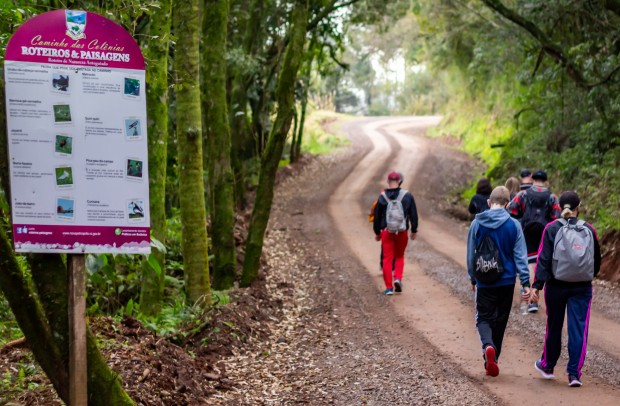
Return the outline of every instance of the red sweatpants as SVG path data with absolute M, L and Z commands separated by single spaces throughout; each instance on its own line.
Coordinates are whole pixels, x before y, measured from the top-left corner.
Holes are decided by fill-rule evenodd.
M 393 289 L 393 279 L 402 280 L 404 265 L 404 255 L 408 242 L 408 235 L 407 231 L 404 231 L 396 233 L 390 233 L 386 230 L 383 230 L 381 234 L 381 241 L 383 252 L 383 259 L 382 268 L 384 281 L 387 289 Z M 392 268 L 394 264 L 394 278 L 392 278 Z

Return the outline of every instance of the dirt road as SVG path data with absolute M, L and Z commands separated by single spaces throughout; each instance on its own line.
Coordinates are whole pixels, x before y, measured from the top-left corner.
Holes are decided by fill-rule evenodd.
M 434 210 L 433 185 L 444 181 L 441 174 L 446 172 L 437 156 L 441 147 L 430 140 L 417 135 L 438 122 L 436 117 L 419 118 L 384 118 L 360 120 L 349 123 L 344 129 L 355 143 L 366 143 L 365 152 L 359 155 L 357 163 L 337 187 L 329 199 L 328 208 L 335 230 L 360 265 L 357 276 L 374 281 L 373 289 L 365 289 L 360 295 L 378 295 L 384 288 L 378 265 L 379 244 L 372 238 L 370 226 L 365 220 L 368 209 L 381 188 L 385 187 L 384 178 L 390 169 L 399 169 L 405 176 L 404 187 L 414 192 L 420 212 L 419 239 L 408 246 L 404 282 L 404 293 L 387 299 L 390 317 L 421 335 L 431 346 L 432 357 L 444 359 L 452 363 L 475 384 L 481 384 L 483 391 L 493 396 L 496 402 L 508 404 L 558 404 L 585 405 L 594 402 L 598 405 L 616 405 L 620 403 L 617 358 L 620 353 L 620 323 L 594 309 L 590 326 L 590 348 L 583 377 L 584 387 L 577 389 L 568 389 L 564 370 L 566 361 L 561 359 L 556 371 L 556 381 L 544 381 L 533 368 L 533 363 L 540 355 L 545 326 L 544 313 L 523 316 L 513 311 L 500 363 L 500 377 L 488 378 L 483 371 L 479 338 L 475 329 L 473 299 L 464 268 L 466 227 Z M 409 340 L 406 336 L 399 339 L 399 346 L 418 345 L 417 340 Z M 372 313 L 367 316 L 369 325 L 382 315 Z

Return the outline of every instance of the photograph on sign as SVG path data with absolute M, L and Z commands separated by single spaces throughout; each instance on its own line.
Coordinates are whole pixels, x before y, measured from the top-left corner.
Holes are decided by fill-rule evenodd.
M 67 189 L 73 188 L 73 170 L 71 166 L 61 166 L 55 168 L 55 175 L 56 185 L 58 188 Z
M 139 99 L 141 94 L 141 90 L 140 79 L 133 77 L 124 77 L 124 96 L 129 99 Z
M 68 197 L 60 197 L 56 199 L 56 219 L 63 221 L 74 221 L 74 200 Z
M 139 118 L 134 117 L 125 118 L 125 133 L 126 139 L 130 141 L 134 140 L 138 140 L 142 139 L 142 135 L 141 122 Z
M 60 157 L 71 157 L 73 152 L 73 137 L 65 134 L 56 134 L 55 144 L 55 154 Z
M 135 158 L 127 158 L 127 171 L 126 175 L 127 179 L 141 181 L 143 174 L 143 161 L 139 159 Z
M 70 77 L 68 73 L 53 72 L 52 77 L 52 90 L 57 93 L 64 94 L 70 94 Z
M 53 105 L 53 112 L 54 120 L 55 124 L 71 124 L 72 122 L 71 109 L 69 104 L 62 103 L 58 103 Z
M 127 217 L 128 221 L 133 223 L 136 222 L 143 222 L 145 218 L 144 205 L 144 199 L 136 198 L 138 199 L 131 199 L 127 201 Z

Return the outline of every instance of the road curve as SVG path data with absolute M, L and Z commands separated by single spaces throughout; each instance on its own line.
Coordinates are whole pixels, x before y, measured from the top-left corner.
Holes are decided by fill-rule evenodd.
M 475 327 L 473 300 L 465 303 L 451 292 L 450 288 L 432 278 L 411 255 L 411 248 L 408 248 L 403 294 L 391 298 L 396 313 L 428 339 L 442 356 L 452 358 L 470 378 L 481 381 L 486 389 L 507 404 L 533 403 L 537 405 L 555 405 L 559 404 L 584 405 L 596 402 L 597 406 L 620 404 L 620 389 L 602 380 L 587 376 L 587 365 L 584 376 L 584 387 L 577 389 L 567 388 L 564 372 L 565 364 L 561 359 L 557 369 L 557 379 L 552 381 L 543 380 L 533 368 L 533 362 L 540 354 L 542 337 L 517 337 L 508 333 L 504 343 L 504 352 L 500 361 L 501 374 L 496 378 L 486 377 L 482 366 L 480 343 Z M 414 132 L 424 133 L 428 128 L 438 123 L 439 117 L 397 117 L 356 120 L 347 124 L 344 129 L 355 143 L 355 137 L 366 136 L 371 140 L 373 147 L 357 164 L 347 178 L 343 180 L 329 201 L 329 213 L 348 246 L 364 266 L 360 271 L 373 275 L 378 294 L 385 288 L 378 269 L 379 243 L 375 242 L 365 218 L 369 205 L 385 185 L 384 178 L 390 168 L 397 168 L 405 174 L 405 188 L 409 188 L 424 175 L 421 166 L 433 144 L 429 140 L 410 134 Z M 420 206 L 419 238 L 435 250 L 464 268 L 466 243 L 462 233 L 454 233 L 448 225 L 453 221 Z M 593 311 L 590 324 L 590 346 L 605 355 L 617 356 L 620 352 L 620 325 Z M 544 332 L 544 314 L 534 315 L 540 323 Z M 463 284 L 468 282 L 463 272 Z

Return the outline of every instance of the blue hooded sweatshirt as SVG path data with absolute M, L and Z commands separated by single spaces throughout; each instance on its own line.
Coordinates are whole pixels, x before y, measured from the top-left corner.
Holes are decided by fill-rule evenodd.
M 527 251 L 524 237 L 519 221 L 510 217 L 506 209 L 494 208 L 477 214 L 470 227 L 467 246 L 467 269 L 471 283 L 477 285 L 478 288 L 495 287 L 515 284 L 515 279 L 518 274 L 522 286 L 529 287 L 529 271 L 527 263 Z M 503 274 L 499 280 L 492 284 L 485 284 L 475 279 L 475 272 L 474 253 L 485 229 L 491 229 L 489 235 L 495 243 L 501 255 L 504 268 Z

